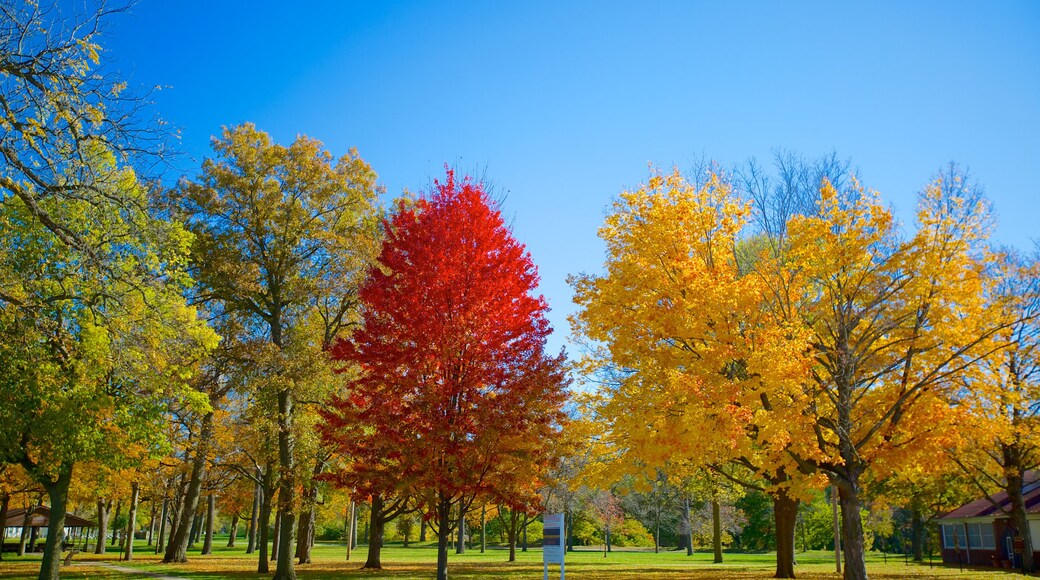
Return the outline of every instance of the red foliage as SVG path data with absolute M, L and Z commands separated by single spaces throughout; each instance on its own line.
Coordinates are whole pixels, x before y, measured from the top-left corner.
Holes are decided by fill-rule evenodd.
M 424 493 L 448 498 L 516 492 L 519 480 L 529 486 L 547 466 L 552 443 L 564 418 L 561 408 L 566 396 L 562 356 L 546 357 L 543 347 L 550 328 L 545 317 L 547 302 L 534 294 L 538 280 L 537 271 L 523 245 L 514 239 L 481 185 L 466 179 L 458 182 L 450 170 L 444 183 L 435 182 L 435 190 L 409 207 L 402 203 L 384 227 L 386 234 L 379 261 L 358 293 L 364 309 L 360 327 L 351 337 L 333 346 L 333 358 L 360 366 L 361 372 L 349 382 L 346 396 L 334 400 L 324 412 L 323 438 L 350 459 L 348 468 L 332 476 L 341 484 L 368 494 Z

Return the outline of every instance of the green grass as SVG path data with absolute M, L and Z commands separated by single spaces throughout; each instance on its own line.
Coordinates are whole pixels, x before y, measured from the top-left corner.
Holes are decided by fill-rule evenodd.
M 574 580 L 667 579 L 722 579 L 745 580 L 771 578 L 775 566 L 774 554 L 726 554 L 724 563 L 714 564 L 709 553 L 699 552 L 690 557 L 679 551 L 615 551 L 606 557 L 592 547 L 567 554 L 567 577 Z M 94 564 L 101 562 L 130 566 L 141 570 L 194 579 L 265 578 L 270 576 L 256 573 L 257 554 L 245 555 L 243 540 L 237 548 L 224 548 L 227 538 L 222 537 L 213 555 L 201 556 L 198 549 L 190 551 L 188 564 L 164 564 L 141 542 L 136 542 L 133 562 L 120 563 L 116 552 L 100 556 L 79 553 L 74 558 L 74 565 L 64 570 L 61 576 L 71 578 L 129 578 L 133 576 L 109 570 Z M 313 551 L 313 563 L 297 566 L 298 577 L 310 579 L 357 578 L 429 579 L 435 575 L 436 550 L 430 543 L 406 548 L 396 545 L 386 546 L 382 552 L 383 570 L 361 570 L 368 551 L 362 546 L 353 552 L 350 563 L 345 560 L 346 550 L 344 544 L 318 543 Z M 449 558 L 449 578 L 483 578 L 534 579 L 542 576 L 541 552 L 538 548 L 525 552 L 517 551 L 517 562 L 508 563 L 508 550 L 496 548 L 481 554 L 477 548 L 457 556 L 452 549 Z M 884 555 L 873 553 L 868 556 L 868 571 L 872 578 L 891 580 L 909 578 L 1013 579 L 1019 576 L 1011 571 L 986 568 L 960 570 L 956 567 L 905 564 L 901 556 L 889 556 L 886 564 Z M 836 578 L 832 553 L 817 551 L 798 555 L 797 577 L 807 579 Z M 33 554 L 20 558 L 6 553 L 0 567 L 0 578 L 33 578 L 38 571 L 39 555 Z M 559 578 L 554 566 L 549 576 Z

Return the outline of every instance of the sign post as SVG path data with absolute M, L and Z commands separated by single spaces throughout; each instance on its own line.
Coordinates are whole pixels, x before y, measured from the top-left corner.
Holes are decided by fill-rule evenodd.
M 565 574 L 564 557 L 565 551 L 564 532 L 565 528 L 564 513 L 556 514 L 543 514 L 543 580 L 549 580 L 548 570 L 550 563 L 557 563 L 560 567 L 560 580 L 565 580 Z

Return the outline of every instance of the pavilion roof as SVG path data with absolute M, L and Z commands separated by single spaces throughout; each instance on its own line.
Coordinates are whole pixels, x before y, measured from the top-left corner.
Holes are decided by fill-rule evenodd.
M 38 506 L 32 510 L 31 520 L 28 527 L 48 527 L 51 512 L 48 506 Z M 26 508 L 9 509 L 4 527 L 22 527 L 24 523 L 26 512 Z M 90 521 L 68 513 L 66 513 L 65 520 L 65 527 L 76 528 L 97 527 L 94 523 Z

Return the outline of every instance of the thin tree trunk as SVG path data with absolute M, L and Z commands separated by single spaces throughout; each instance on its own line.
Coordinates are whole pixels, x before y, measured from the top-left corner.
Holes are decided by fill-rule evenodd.
M 31 527 L 32 518 L 35 507 L 34 503 L 30 502 L 27 506 L 27 510 L 24 516 L 20 535 L 20 539 L 17 554 L 20 557 L 24 556 L 29 535 L 32 528 Z M 102 504 L 99 501 L 99 506 Z
M 357 517 L 359 506 L 358 502 L 354 502 L 352 510 L 352 520 L 351 543 L 351 547 L 356 550 L 358 545 L 358 517 Z M 359 505 L 363 505 L 363 503 Z
M 721 536 L 721 523 L 720 504 L 717 499 L 712 499 L 711 505 L 712 509 L 713 546 L 714 558 L 714 563 L 723 563 L 723 558 Z
M 516 547 L 519 534 L 518 526 L 520 519 L 516 511 L 510 511 L 510 519 L 507 528 L 507 541 L 509 545 L 509 562 L 514 562 L 516 559 Z
M 305 489 L 299 521 L 298 536 L 295 556 L 300 564 L 311 563 L 311 548 L 315 525 L 315 508 L 318 490 L 316 480 L 322 473 L 325 463 L 322 459 L 318 458 L 312 471 L 312 478 Z
M 189 533 L 188 547 L 193 548 L 198 540 L 202 526 L 203 517 L 202 513 L 196 513 L 193 518 Z
M 116 507 L 113 519 L 111 523 L 111 545 L 114 547 L 117 543 L 117 538 L 119 530 L 117 525 L 120 513 L 121 513 L 122 505 L 121 499 L 118 499 L 116 503 Z
M 208 555 L 212 554 L 213 542 L 215 507 L 215 498 L 211 492 L 208 496 L 205 537 L 204 544 L 202 550 L 201 555 Z
M 281 513 L 276 513 L 274 518 L 273 542 L 271 556 L 271 561 L 277 561 L 278 554 L 281 547 L 279 541 L 282 524 Z
M 164 497 L 162 505 L 160 521 L 159 522 L 159 527 L 158 538 L 155 545 L 155 549 L 154 553 L 157 554 L 162 551 L 165 540 L 165 536 L 167 525 L 167 520 L 169 516 L 168 511 L 170 500 Z
M 64 537 L 64 525 L 66 517 L 68 491 L 72 478 L 73 467 L 71 463 L 61 466 L 57 479 L 53 480 L 44 477 L 40 482 L 46 490 L 50 503 L 51 515 L 49 521 L 47 536 L 39 574 L 39 580 L 58 580 L 61 561 L 61 553 Z
M 419 542 L 427 542 L 427 524 L 425 518 L 422 518 L 420 522 L 420 527 Z
M 464 554 L 466 546 L 465 541 L 466 528 L 465 523 L 465 509 L 460 501 L 459 508 L 459 518 L 457 527 L 458 531 L 456 549 L 456 554 Z
M 350 562 L 351 552 L 353 546 L 354 540 L 356 505 L 355 501 L 351 499 L 348 506 L 346 529 L 346 540 L 347 545 L 346 560 Z
M 841 543 L 841 529 L 839 517 L 838 502 L 838 491 L 837 486 L 832 484 L 831 489 L 832 516 L 833 522 L 833 528 L 834 548 L 836 573 L 842 574 Z
M 136 480 L 132 484 L 131 504 L 130 502 L 128 519 L 125 536 L 125 555 L 124 559 L 129 562 L 133 557 L 133 548 L 134 532 L 136 525 L 136 519 L 140 489 L 140 485 Z
M 480 553 L 485 553 L 486 545 L 486 505 L 481 505 L 481 523 L 480 546 Z
M 247 545 L 246 554 L 250 554 L 254 552 L 256 547 L 257 529 L 258 525 L 260 502 L 260 498 L 262 494 L 261 484 L 257 483 L 254 486 L 254 495 L 249 524 L 247 532 Z
M 271 495 L 274 488 L 274 466 L 268 461 L 266 472 L 263 475 L 263 484 L 261 492 L 261 505 L 258 524 L 259 540 L 259 548 L 258 567 L 257 572 L 266 574 L 269 570 L 268 547 L 272 499 Z
M 227 547 L 231 548 L 235 547 L 235 542 L 240 518 L 238 513 L 234 513 L 232 517 L 230 528 L 229 541 L 228 539 Z
M 690 505 L 688 498 L 684 497 L 683 508 L 684 541 L 687 556 L 693 556 L 692 537 L 692 526 Z
M 295 457 L 293 435 L 293 427 L 294 407 L 291 392 L 286 388 L 278 391 L 278 440 L 280 476 L 278 501 L 280 529 L 277 538 L 278 544 L 276 569 L 274 575 L 274 580 L 296 580 L 292 549 L 295 521 Z M 277 336 L 272 332 L 273 342 L 281 347 L 280 331 Z
M 182 563 L 187 562 L 187 551 L 189 543 L 189 536 L 198 506 L 201 490 L 201 485 L 205 474 L 206 458 L 212 433 L 213 412 L 209 411 L 203 418 L 196 450 L 192 463 L 191 474 L 180 512 L 179 519 L 171 533 L 170 541 L 165 553 L 162 563 Z
M 156 512 L 158 508 L 158 504 L 152 498 L 149 502 L 149 527 L 148 529 L 146 546 L 152 546 L 155 529 Z
M 385 515 L 383 511 L 384 501 L 381 495 L 373 495 L 371 502 L 369 525 L 369 535 L 368 554 L 364 569 L 381 569 L 381 550 L 383 542 L 385 523 L 384 519 Z
M 795 578 L 794 567 L 795 545 L 795 534 L 799 502 L 787 494 L 786 490 L 782 488 L 772 495 L 776 538 L 777 555 L 776 560 L 776 571 L 774 577 L 779 578 Z
M 522 528 L 522 552 L 527 552 L 528 545 L 527 536 L 527 530 L 529 522 L 529 517 L 527 513 L 524 513 Z
M 451 531 L 449 527 L 451 503 L 442 491 L 440 491 L 437 505 L 438 529 L 437 528 L 438 540 L 437 571 L 436 576 L 437 580 L 447 580 L 448 576 L 447 570 L 448 558 L 449 535 Z

